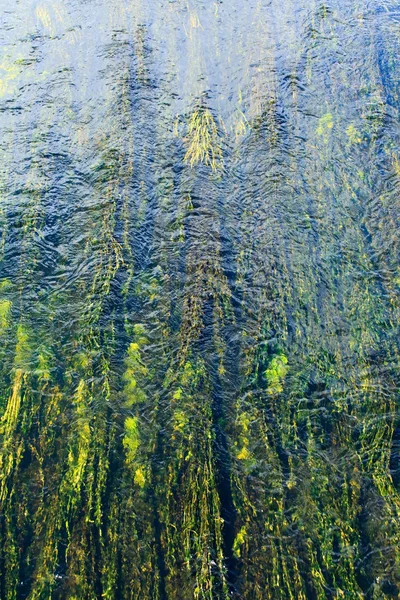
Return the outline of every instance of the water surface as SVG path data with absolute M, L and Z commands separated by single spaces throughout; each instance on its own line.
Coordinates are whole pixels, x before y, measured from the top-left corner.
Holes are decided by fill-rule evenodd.
M 0 597 L 5 600 L 228 600 L 273 600 L 394 599 L 400 595 L 399 351 L 400 226 L 400 5 L 393 0 L 163 0 L 1 0 L 0 57 Z

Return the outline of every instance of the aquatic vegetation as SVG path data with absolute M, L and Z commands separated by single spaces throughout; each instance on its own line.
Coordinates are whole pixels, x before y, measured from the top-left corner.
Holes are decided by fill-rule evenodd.
M 214 171 L 221 167 L 223 163 L 223 156 L 216 122 L 210 110 L 204 106 L 200 106 L 193 111 L 189 119 L 187 137 L 187 150 L 184 159 L 192 168 L 199 163 L 209 166 Z
M 85 3 L 29 2 L 12 5 L 4 14 L 4 52 L 0 64 L 0 126 L 2 130 L 0 237 L 0 599 L 126 600 L 334 600 L 390 600 L 400 594 L 399 389 L 399 135 L 397 118 L 400 44 L 395 2 L 361 8 L 355 3 L 240 3 L 194 3 L 182 0 L 152 6 L 151 2 L 102 1 L 92 20 Z
M 12 305 L 11 301 L 6 299 L 2 299 L 1 301 L 0 299 L 0 333 L 1 333 L 6 329 L 9 324 L 10 318 L 10 313 Z
M 168 594 L 173 594 L 175 589 L 181 588 L 189 593 L 189 589 L 193 585 L 193 598 L 212 598 L 216 592 L 227 598 L 227 592 L 222 563 L 222 520 L 220 516 L 220 503 L 216 487 L 213 454 L 212 413 L 208 400 L 206 371 L 201 361 L 192 361 L 186 361 L 178 377 L 178 386 L 173 393 L 171 403 L 174 408 L 172 423 L 172 460 L 166 471 L 165 491 L 160 486 L 160 510 L 165 528 L 163 543 L 166 552 L 165 559 L 169 573 L 166 582 Z M 183 514 L 179 508 L 182 502 L 185 507 Z
M 272 359 L 268 367 L 265 372 L 266 377 L 268 382 L 268 393 L 279 393 L 283 391 L 283 382 L 288 370 L 288 361 L 287 357 L 283 354 L 276 354 Z
M 21 72 L 21 67 L 13 61 L 8 57 L 4 57 L 2 62 L 0 64 L 0 98 L 12 94 L 16 91 L 17 85 L 17 79 Z
M 127 360 L 126 360 L 127 368 L 124 375 L 125 385 L 125 394 L 127 407 L 135 404 L 140 403 L 146 400 L 146 394 L 142 385 L 148 373 L 147 368 L 141 363 L 140 354 L 140 347 L 138 342 L 134 342 L 129 345 Z
M 330 130 L 332 130 L 334 126 L 334 120 L 332 114 L 328 112 L 323 115 L 319 120 L 318 125 L 316 132 L 319 136 L 323 136 L 326 142 L 329 134 Z
M 357 129 L 353 124 L 350 124 L 348 128 L 346 129 L 346 133 L 348 137 L 351 144 L 357 144 L 362 143 L 363 139 L 361 135 Z
M 72 507 L 80 496 L 82 485 L 84 481 L 84 475 L 88 459 L 91 436 L 90 423 L 88 416 L 88 407 L 90 400 L 87 388 L 85 383 L 82 379 L 78 385 L 74 400 L 76 408 L 75 412 L 76 424 L 76 433 L 72 441 L 68 454 L 68 469 L 63 479 L 61 490 L 61 494 L 70 496 L 69 503 Z
M 129 417 L 125 422 L 125 434 L 123 444 L 127 452 L 127 462 L 133 463 L 140 445 L 140 439 L 138 431 L 138 420 L 134 417 Z

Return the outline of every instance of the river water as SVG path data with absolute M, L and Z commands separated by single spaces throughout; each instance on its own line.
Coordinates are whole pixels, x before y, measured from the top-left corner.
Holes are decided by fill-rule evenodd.
M 0 598 L 39 600 L 273 600 L 394 599 L 400 596 L 400 332 L 400 124 L 400 4 L 393 0 L 1 0 L 0 41 Z

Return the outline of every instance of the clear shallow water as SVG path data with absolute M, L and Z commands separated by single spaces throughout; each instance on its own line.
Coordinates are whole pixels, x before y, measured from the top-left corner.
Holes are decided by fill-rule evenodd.
M 399 353 L 399 219 L 400 215 L 399 86 L 400 6 L 394 1 L 279 2 L 116 0 L 112 1 L 2 2 L 0 71 L 1 185 L 0 222 L 0 396 L 1 400 L 0 509 L 0 598 L 153 600 L 397 598 L 400 592 Z

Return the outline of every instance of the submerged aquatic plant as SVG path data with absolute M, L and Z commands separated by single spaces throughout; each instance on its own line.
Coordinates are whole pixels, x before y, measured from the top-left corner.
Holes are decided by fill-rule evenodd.
M 288 370 L 288 361 L 287 357 L 283 354 L 276 354 L 271 360 L 268 367 L 265 372 L 265 376 L 268 382 L 268 393 L 279 393 L 283 391 L 283 382 Z
M 226 600 L 237 597 L 246 600 L 390 600 L 400 595 L 400 504 L 398 458 L 399 322 L 399 158 L 395 111 L 398 103 L 399 45 L 394 1 L 374 19 L 355 15 L 352 2 L 323 5 L 252 2 L 238 12 L 226 2 L 195 7 L 185 0 L 158 4 L 147 25 L 148 3 L 111 0 L 98 11 L 98 44 L 88 44 L 83 55 L 73 44 L 94 33 L 73 3 L 43 2 L 25 15 L 23 3 L 15 3 L 16 18 L 3 30 L 29 46 L 29 57 L 14 60 L 8 47 L 0 87 L 3 144 L 0 261 L 0 600 Z M 191 24 L 187 62 L 179 59 L 184 44 L 174 20 L 184 13 Z M 182 76 L 181 63 L 191 68 L 183 92 L 177 86 Z M 177 119 L 194 96 L 202 98 L 184 119 Z M 238 32 L 237 44 L 224 44 L 227 30 Z M 296 59 L 289 71 L 281 47 Z M 209 83 L 205 83 L 208 65 L 218 57 Z M 165 56 L 168 60 L 168 76 L 158 77 Z M 28 21 L 40 35 L 19 31 Z M 239 103 L 234 102 L 236 80 L 240 86 Z M 153 41 L 169 27 L 159 47 Z M 40 69 L 59 60 L 50 73 Z M 216 51 L 205 54 L 205 40 Z
M 214 118 L 210 110 L 204 106 L 200 106 L 192 112 L 189 119 L 187 137 L 187 149 L 184 160 L 192 167 L 200 163 L 210 167 L 214 171 L 223 166 L 223 155 L 219 137 L 218 128 Z

